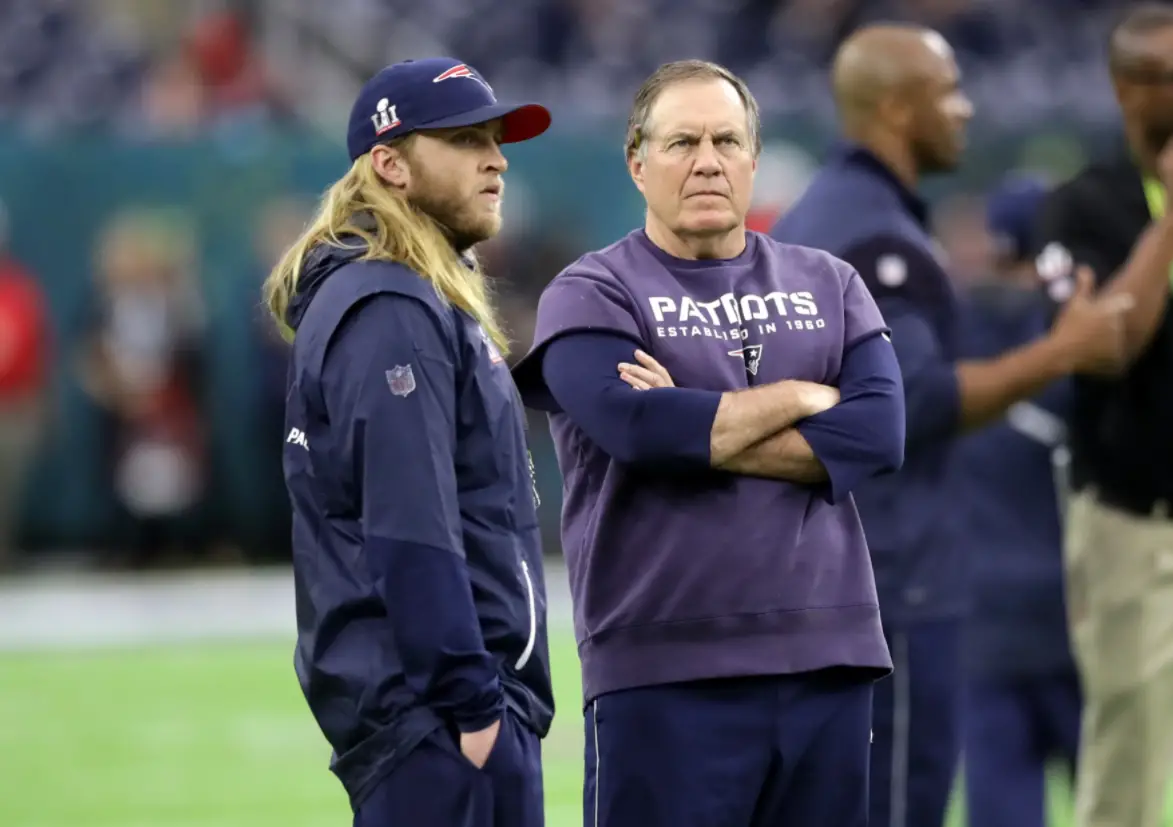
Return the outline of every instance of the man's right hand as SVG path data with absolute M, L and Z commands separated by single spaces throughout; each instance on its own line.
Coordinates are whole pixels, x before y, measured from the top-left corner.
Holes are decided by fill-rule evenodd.
M 477 732 L 465 733 L 460 733 L 460 751 L 477 769 L 482 769 L 487 761 L 497 739 L 501 724 L 500 719 L 488 727 Z
M 1076 287 L 1054 322 L 1050 336 L 1068 369 L 1074 373 L 1105 375 L 1118 374 L 1126 365 L 1126 357 L 1124 315 L 1134 306 L 1132 296 L 1127 294 L 1096 296 L 1093 274 L 1089 268 L 1082 266 L 1076 272 Z

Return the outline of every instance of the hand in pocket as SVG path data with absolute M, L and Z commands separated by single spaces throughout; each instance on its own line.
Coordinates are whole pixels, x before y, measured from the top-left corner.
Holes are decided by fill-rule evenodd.
M 477 769 L 483 769 L 495 745 L 500 732 L 501 720 L 499 719 L 488 727 L 477 732 L 465 733 L 460 733 L 459 744 L 461 752 Z

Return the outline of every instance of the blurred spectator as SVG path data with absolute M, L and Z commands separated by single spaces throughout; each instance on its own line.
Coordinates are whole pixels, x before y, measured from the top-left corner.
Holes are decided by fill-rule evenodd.
M 259 535 L 248 552 L 251 559 L 270 561 L 288 561 L 292 518 L 288 497 L 283 485 L 282 455 L 283 451 L 286 383 L 289 349 L 269 314 L 260 301 L 260 284 L 287 249 L 298 237 L 312 216 L 312 205 L 293 198 L 281 198 L 268 203 L 261 211 L 256 235 L 255 256 L 260 265 L 254 274 L 252 344 L 258 356 L 259 369 L 254 438 L 259 447 L 260 466 L 254 478 L 264 482 L 265 496 Z
M 934 235 L 949 263 L 949 274 L 959 289 L 965 289 L 988 276 L 988 266 L 991 256 L 990 238 L 986 227 L 984 200 L 979 197 L 962 193 L 946 199 L 933 210 L 933 223 Z
M 11 560 L 15 547 L 18 520 L 29 468 L 38 446 L 42 429 L 49 335 L 42 291 L 37 279 L 12 257 L 8 249 L 8 231 L 6 214 L 0 206 L 0 569 Z
M 235 14 L 223 13 L 199 19 L 188 33 L 183 46 L 184 53 L 192 63 L 204 90 L 207 116 L 213 125 L 220 126 L 246 119 L 265 119 L 274 114 L 276 107 L 261 55 L 257 53 L 250 33 L 243 20 Z
M 506 330 L 513 344 L 509 359 L 511 363 L 525 353 L 532 341 L 537 304 L 542 290 L 551 279 L 578 256 L 584 245 L 569 233 L 544 228 L 544 232 L 500 237 L 484 245 L 484 250 L 479 250 L 486 273 L 492 279 L 498 307 Z
M 193 240 L 157 215 L 147 212 L 118 215 L 99 239 L 96 261 L 97 299 L 80 354 L 81 383 L 103 413 L 106 476 L 117 504 L 116 555 L 127 555 L 127 564 L 142 566 L 169 555 L 198 552 L 204 540 L 196 526 L 205 482 L 205 430 L 200 404 L 202 329 L 202 309 L 192 282 Z
M 752 230 L 767 233 L 780 217 L 803 193 L 813 177 L 817 167 L 813 159 L 800 148 L 782 141 L 765 142 L 758 160 L 758 168 L 755 180 L 751 209 L 747 217 L 747 227 Z
M 255 255 L 259 266 L 256 276 L 256 298 L 254 320 L 254 341 L 261 355 L 262 377 L 259 387 L 262 408 L 270 412 L 266 418 L 270 421 L 283 422 L 288 358 L 288 347 L 268 312 L 261 304 L 259 298 L 260 285 L 285 252 L 298 237 L 312 216 L 312 206 L 294 197 L 276 199 L 266 204 L 260 212 L 255 240 Z
M 181 54 L 169 56 L 151 67 L 142 85 L 140 107 L 141 128 L 144 134 L 152 138 L 180 139 L 194 137 L 203 125 L 205 113 L 204 93 L 196 67 L 186 56 Z

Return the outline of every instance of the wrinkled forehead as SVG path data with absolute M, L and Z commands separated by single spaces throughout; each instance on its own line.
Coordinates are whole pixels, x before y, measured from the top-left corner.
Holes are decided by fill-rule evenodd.
M 649 111 L 649 133 L 659 136 L 676 133 L 703 134 L 735 131 L 744 134 L 748 129 L 748 113 L 735 87 L 726 81 L 718 79 L 686 80 L 670 85 L 661 92 Z

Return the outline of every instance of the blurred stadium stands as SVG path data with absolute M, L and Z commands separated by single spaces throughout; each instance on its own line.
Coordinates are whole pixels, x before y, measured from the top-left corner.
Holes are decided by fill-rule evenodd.
M 585 249 L 612 241 L 640 221 L 640 203 L 621 162 L 621 127 L 634 87 L 660 61 L 687 56 L 713 57 L 747 76 L 765 111 L 768 143 L 757 186 L 755 221 L 764 225 L 798 193 L 834 135 L 825 75 L 828 57 L 842 35 L 861 22 L 884 18 L 931 22 L 955 42 L 979 108 L 966 165 L 959 174 L 930 183 L 949 225 L 941 240 L 969 259 L 981 246 L 973 200 L 988 182 L 1013 167 L 1031 167 L 1061 178 L 1090 153 L 1116 141 L 1114 104 L 1104 74 L 1102 40 L 1114 4 L 1105 0 L 1044 0 L 1026 5 L 1003 0 L 518 0 L 503 4 L 474 0 L 255 0 L 248 2 L 125 0 L 13 0 L 0 6 L 0 196 L 9 214 L 2 254 L 40 290 L 48 315 L 47 371 L 36 417 L 38 448 L 19 490 L 16 544 L 26 565 L 63 560 L 136 567 L 176 562 L 283 559 L 286 526 L 279 470 L 283 353 L 265 328 L 256 290 L 277 250 L 297 230 L 317 193 L 345 167 L 340 125 L 362 72 L 397 59 L 440 53 L 456 54 L 485 71 L 500 95 L 533 97 L 552 105 L 557 123 L 549 138 L 510 150 L 507 231 L 484 250 L 518 347 L 525 351 L 537 294 L 550 277 Z M 102 371 L 131 371 L 141 386 L 146 363 L 168 378 L 151 426 L 101 392 Z M 555 551 L 559 480 L 543 422 L 533 428 L 550 548 Z M 125 446 L 153 434 L 173 449 L 135 454 Z M 163 309 L 150 310 L 144 298 L 165 285 Z
M 354 67 L 376 67 L 392 60 L 438 53 L 453 53 L 481 68 L 501 93 L 535 95 L 556 105 L 561 116 L 576 119 L 624 115 L 632 89 L 660 62 L 687 56 L 711 57 L 747 77 L 769 113 L 830 116 L 824 68 L 839 39 L 854 27 L 877 19 L 914 20 L 936 26 L 956 47 L 970 87 L 988 122 L 1010 125 L 1044 121 L 1057 112 L 1104 118 L 1113 108 L 1101 68 L 1102 41 L 1113 0 L 1043 0 L 1028 4 L 1005 0 L 540 0 L 493 3 L 486 0 L 336 0 L 254 0 L 234 3 L 205 0 L 11 0 L 0 9 L 0 112 L 38 131 L 98 124 L 131 134 L 160 119 L 182 134 L 184 119 L 198 116 L 201 124 L 248 115 L 299 116 L 326 123 L 349 103 Z M 202 84 L 210 99 L 197 104 L 193 84 Z

